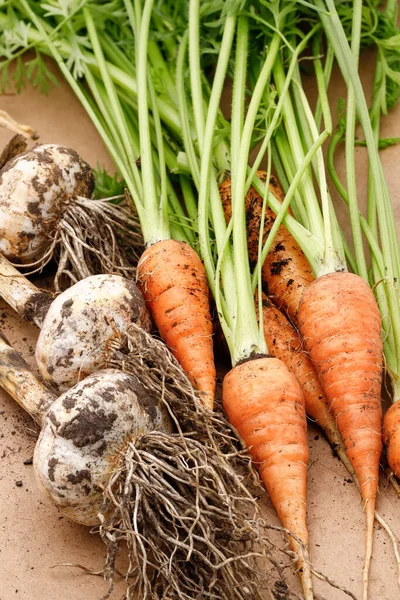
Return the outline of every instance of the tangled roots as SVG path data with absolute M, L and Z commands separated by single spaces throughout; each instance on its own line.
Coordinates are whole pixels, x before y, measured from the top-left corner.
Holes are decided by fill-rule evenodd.
M 120 205 L 115 205 L 106 200 L 89 200 L 85 198 L 78 197 L 74 203 L 67 209 L 59 223 L 57 234 L 53 242 L 59 249 L 59 262 L 55 280 L 55 286 L 58 291 L 62 275 L 68 276 L 73 283 L 88 276 L 100 273 L 116 273 L 122 275 L 135 275 L 137 261 L 142 251 L 143 242 L 138 221 L 129 209 Z
M 109 549 L 105 572 L 110 581 L 111 594 L 117 552 L 122 543 L 127 545 L 129 557 L 126 598 L 182 600 L 200 598 L 249 600 L 262 598 L 266 588 L 272 591 L 276 582 L 286 587 L 275 556 L 278 551 L 268 538 L 259 513 L 255 496 L 256 481 L 249 459 L 239 446 L 234 433 L 223 415 L 206 408 L 179 365 L 164 345 L 135 326 L 125 341 L 124 350 L 113 350 L 108 366 L 121 368 L 140 380 L 142 384 L 161 399 L 175 426 L 174 433 L 155 431 L 144 435 L 125 448 L 104 492 L 105 499 L 100 518 L 100 532 Z
M 63 277 L 69 279 L 71 285 L 89 276 L 102 273 L 110 273 L 134 276 L 138 259 L 143 249 L 143 241 L 138 220 L 130 209 L 125 205 L 114 205 L 108 199 L 94 200 L 81 197 L 76 197 L 67 202 L 63 213 L 57 224 L 49 247 L 43 256 L 36 262 L 23 266 L 33 268 L 29 273 L 41 271 L 55 256 L 58 266 L 54 281 L 56 292 L 60 291 Z

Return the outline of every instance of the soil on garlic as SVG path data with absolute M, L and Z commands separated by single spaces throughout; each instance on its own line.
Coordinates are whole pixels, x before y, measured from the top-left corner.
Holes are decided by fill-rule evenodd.
M 149 432 L 154 430 L 171 431 L 168 419 L 156 400 L 138 380 L 120 371 L 108 369 L 94 373 L 55 400 L 46 415 L 34 455 L 34 467 L 39 486 L 68 518 L 86 525 L 95 525 L 99 523 L 98 514 L 104 502 L 103 490 L 110 475 L 127 445 Z
M 7 162 L 0 172 L 0 250 L 10 261 L 22 264 L 30 263 L 41 258 L 53 234 L 55 225 L 65 207 L 72 198 L 77 195 L 89 197 L 93 190 L 94 178 L 90 167 L 74 150 L 53 144 L 44 144 L 18 156 Z
M 0 251 L 11 263 L 22 267 L 30 273 L 41 271 L 53 258 L 59 263 L 53 282 L 57 291 L 90 275 L 101 273 L 115 273 L 134 276 L 138 257 L 142 253 L 143 240 L 135 213 L 131 209 L 128 197 L 117 206 L 106 199 L 94 200 L 90 199 L 94 186 L 94 177 L 90 167 L 74 150 L 55 144 L 45 144 L 11 158 L 0 170 Z M 0 158 L 7 161 L 7 156 L 19 151 L 18 140 Z
M 142 296 L 134 282 L 117 275 L 95 275 L 79 282 L 55 298 L 44 319 L 36 348 L 36 359 L 41 375 L 45 382 L 55 384 L 60 391 L 68 389 L 93 371 L 103 368 L 107 363 L 111 348 L 119 346 L 119 341 L 129 329 L 131 324 L 135 323 L 147 331 L 151 330 L 151 321 Z

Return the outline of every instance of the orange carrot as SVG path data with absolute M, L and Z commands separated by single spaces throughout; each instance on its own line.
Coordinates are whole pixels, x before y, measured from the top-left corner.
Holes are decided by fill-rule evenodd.
M 262 277 L 265 290 L 276 306 L 286 313 L 293 322 L 297 324 L 297 311 L 303 292 L 314 279 L 312 270 L 305 256 L 297 243 L 285 227 L 281 225 L 278 230 L 271 249 L 262 267 Z M 253 187 L 250 187 L 245 199 L 246 213 L 246 223 L 250 264 L 254 265 L 258 258 L 258 246 L 263 200 Z M 220 193 L 227 222 L 231 217 L 232 213 L 231 204 L 231 180 L 226 180 L 220 187 Z M 263 237 L 264 244 L 275 220 L 275 213 L 267 207 L 266 210 Z M 284 194 L 277 179 L 271 175 L 269 190 L 278 199 L 282 202 L 284 198 Z M 260 171 L 256 174 L 265 181 L 267 173 Z
M 210 312 L 208 281 L 203 264 L 194 250 L 187 243 L 171 240 L 163 240 L 147 248 L 138 264 L 138 284 L 143 294 L 148 308 L 153 317 L 161 337 L 167 344 L 187 374 L 193 385 L 205 395 L 205 402 L 212 410 L 215 391 L 216 376 L 213 352 L 213 327 Z
M 383 439 L 386 447 L 388 463 L 392 472 L 396 477 L 400 478 L 400 402 L 396 400 L 390 407 L 384 416 L 383 427 Z
M 278 308 L 263 293 L 263 320 L 264 336 L 271 355 L 281 360 L 295 376 L 301 386 L 305 400 L 305 407 L 307 415 L 317 423 L 324 432 L 333 449 L 338 455 L 349 472 L 353 475 L 354 470 L 345 452 L 343 441 L 338 430 L 335 419 L 329 409 L 328 403 L 315 369 L 308 355 L 303 348 L 303 343 L 298 332 Z
M 298 557 L 298 565 L 301 575 L 304 595 L 306 599 L 313 598 L 310 567 L 308 563 L 308 535 L 306 525 L 306 482 L 308 453 L 307 430 L 304 406 L 304 396 L 295 377 L 278 358 L 264 357 L 246 361 L 236 366 L 225 376 L 222 394 L 223 405 L 229 420 L 236 429 L 250 451 L 252 458 L 259 470 L 262 479 L 283 525 L 303 543 L 304 547 L 293 537 L 289 538 L 291 547 Z
M 364 589 L 366 594 L 368 572 L 372 550 L 373 525 L 379 474 L 379 463 L 382 447 L 382 418 L 381 399 L 382 363 L 381 319 L 376 301 L 370 288 L 362 278 L 350 273 L 337 272 L 321 276 L 307 288 L 299 306 L 298 319 L 305 346 L 315 366 L 345 445 L 347 454 L 357 474 L 366 511 L 367 525 L 366 553 L 364 567 Z

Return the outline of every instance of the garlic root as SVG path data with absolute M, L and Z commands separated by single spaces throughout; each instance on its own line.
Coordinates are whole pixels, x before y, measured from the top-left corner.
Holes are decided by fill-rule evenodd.
M 105 572 L 112 589 L 116 555 L 122 545 L 127 547 L 129 558 L 126 599 L 133 593 L 144 599 L 202 597 L 204 592 L 222 600 L 262 600 L 266 588 L 271 589 L 267 573 L 260 571 L 260 560 L 269 559 L 276 568 L 280 581 L 282 576 L 274 545 L 268 540 L 249 481 L 245 480 L 248 461 L 238 447 L 234 434 L 223 416 L 206 409 L 179 365 L 163 344 L 133 324 L 133 331 L 121 349 L 115 349 L 110 357 L 111 365 L 125 367 L 126 372 L 108 369 L 93 374 L 49 404 L 53 397 L 37 382 L 37 409 L 34 396 L 28 409 L 43 425 L 34 456 L 34 469 L 40 486 L 67 517 L 85 525 L 97 525 L 108 550 Z M 16 399 L 33 380 L 28 367 L 18 362 L 6 343 L 0 340 L 0 382 Z

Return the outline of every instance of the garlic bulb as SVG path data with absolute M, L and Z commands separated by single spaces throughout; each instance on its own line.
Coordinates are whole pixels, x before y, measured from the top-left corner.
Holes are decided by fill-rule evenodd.
M 45 144 L 10 159 L 0 171 L 0 251 L 9 261 L 33 272 L 39 271 L 54 258 L 58 261 L 58 266 L 54 281 L 56 292 L 65 287 L 68 281 L 74 283 L 93 274 L 102 273 L 135 274 L 138 257 L 141 253 L 143 241 L 138 221 L 126 200 L 117 205 L 105 199 L 97 200 L 90 199 L 94 185 L 94 178 L 90 166 L 73 150 L 57 144 Z
M 42 428 L 34 453 L 34 464 L 35 474 L 40 487 L 52 500 L 64 515 L 72 520 L 85 525 L 99 524 L 98 513 L 104 500 L 104 489 L 112 472 L 118 464 L 127 445 L 134 442 L 144 434 L 155 430 L 170 432 L 172 428 L 166 412 L 160 407 L 158 398 L 149 392 L 137 378 L 116 369 L 106 369 L 93 374 L 57 398 L 44 385 L 39 382 L 25 362 L 4 338 L 0 335 L 0 384 L 35 420 Z
M 90 166 L 73 150 L 57 144 L 44 144 L 35 148 L 10 160 L 0 172 L 0 252 L 11 261 L 23 264 L 31 263 L 41 258 L 54 236 L 55 225 L 65 209 L 75 196 L 91 196 L 94 184 L 94 180 Z
M 51 406 L 44 419 L 44 423 L 34 452 L 34 468 L 39 487 L 49 496 L 65 516 L 84 525 L 95 525 L 99 523 L 98 514 L 104 500 L 103 491 L 110 475 L 127 445 L 145 433 L 156 429 L 169 430 L 168 421 L 157 404 L 138 380 L 118 370 L 106 369 L 93 374 L 60 396 Z
M 79 282 L 56 297 L 44 318 L 36 347 L 36 360 L 42 377 L 46 382 L 53 383 L 62 391 L 69 388 L 83 378 L 105 365 L 112 345 L 118 345 L 119 337 L 127 331 L 132 321 L 147 331 L 151 331 L 151 320 L 142 295 L 134 283 L 120 276 L 114 275 L 95 275 Z
M 118 275 L 93 275 L 77 283 L 54 298 L 51 293 L 38 289 L 7 261 L 4 257 L 0 255 L 0 296 L 23 317 L 33 322 L 41 329 L 36 348 L 36 358 L 41 375 L 46 382 L 53 384 L 61 391 L 68 389 L 80 380 L 93 372 L 106 366 L 111 349 L 117 349 L 124 343 L 125 335 L 133 322 L 149 333 L 152 328 L 152 323 L 142 295 L 133 281 Z

